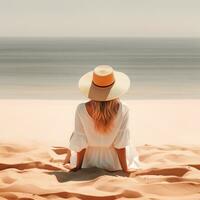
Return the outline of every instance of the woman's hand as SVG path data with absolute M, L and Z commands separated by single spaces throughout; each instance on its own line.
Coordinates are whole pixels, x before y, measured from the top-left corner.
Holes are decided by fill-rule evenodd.
M 69 163 L 69 159 L 67 159 L 67 156 L 63 164 L 65 165 L 63 166 L 71 171 L 77 171 L 81 169 L 83 160 L 85 153 L 86 149 L 83 149 L 79 152 L 77 152 L 77 160 L 76 167 L 72 167 Z
M 81 167 L 76 166 L 76 167 L 69 165 L 71 164 L 67 164 L 63 166 L 66 168 L 70 171 L 74 171 L 75 172 L 81 169 Z
M 63 165 L 65 165 L 69 163 L 70 162 L 71 152 L 68 148 L 67 150 L 67 154 L 63 163 Z
M 65 165 L 69 163 L 68 160 L 64 160 L 63 165 Z
M 137 170 L 133 168 L 128 168 L 130 169 L 122 170 L 126 173 L 132 173 L 137 171 Z
M 81 169 L 80 167 L 73 167 L 69 170 L 75 172 Z

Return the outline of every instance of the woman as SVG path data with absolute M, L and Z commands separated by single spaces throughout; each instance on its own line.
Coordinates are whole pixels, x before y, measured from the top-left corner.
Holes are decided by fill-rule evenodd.
M 119 97 L 125 93 L 130 88 L 130 81 L 127 75 L 118 71 L 114 71 L 112 67 L 107 65 L 99 65 L 94 70 L 83 75 L 79 81 L 79 89 L 90 101 L 85 103 L 81 103 L 77 106 L 75 114 L 75 128 L 70 138 L 69 145 L 70 150 L 64 162 L 69 169 L 76 171 L 82 168 L 95 167 L 102 168 L 111 171 L 123 170 L 125 172 L 130 172 L 138 168 L 140 164 L 136 150 L 131 145 L 130 141 L 129 118 L 129 110 L 127 106 L 120 101 Z M 66 164 L 70 161 L 70 165 Z

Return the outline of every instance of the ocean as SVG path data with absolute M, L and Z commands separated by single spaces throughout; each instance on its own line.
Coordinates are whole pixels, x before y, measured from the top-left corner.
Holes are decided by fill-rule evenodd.
M 128 74 L 131 80 L 131 89 L 121 98 L 128 99 L 200 99 L 200 38 L 104 38 L 0 38 L 0 99 L 79 99 L 84 98 L 78 88 L 78 79 L 85 73 L 91 70 L 96 66 L 102 64 L 107 64 L 113 66 L 113 68 Z

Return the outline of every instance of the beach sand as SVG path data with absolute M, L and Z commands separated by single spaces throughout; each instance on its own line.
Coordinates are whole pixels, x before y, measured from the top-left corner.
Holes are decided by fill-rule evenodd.
M 0 100 L 0 111 L 1 109 L 0 122 L 0 199 L 6 199 L 11 200 L 16 199 L 27 200 L 36 199 L 40 200 L 45 199 L 50 199 L 54 200 L 61 199 L 133 199 L 170 200 L 200 200 L 200 148 L 199 141 L 200 124 L 198 120 L 200 109 L 200 100 L 139 100 L 123 101 L 131 108 L 130 124 L 132 140 L 138 151 L 140 160 L 142 165 L 140 169 L 130 174 L 126 174 L 121 171 L 115 172 L 109 172 L 98 168 L 82 169 L 77 172 L 69 172 L 62 164 L 66 154 L 65 148 L 68 144 L 68 140 L 73 129 L 75 107 L 81 101 L 47 100 Z
M 200 147 L 194 146 L 165 145 L 159 146 L 145 145 L 137 147 L 142 165 L 142 168 L 130 174 L 126 174 L 121 171 L 115 172 L 109 172 L 102 169 L 93 168 L 87 169 L 82 169 L 76 172 L 69 172 L 62 164 L 65 155 L 63 147 L 51 147 L 43 145 L 33 144 L 32 145 L 6 144 L 0 144 L 0 199 L 29 199 L 27 200 L 36 199 L 41 200 L 46 199 L 50 199 L 54 200 L 67 198 L 72 199 L 132 199 L 171 200 L 200 200 Z

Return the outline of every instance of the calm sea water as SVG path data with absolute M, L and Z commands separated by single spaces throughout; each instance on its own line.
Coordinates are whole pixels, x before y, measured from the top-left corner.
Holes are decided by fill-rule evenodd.
M 108 64 L 112 66 L 117 70 L 123 71 L 129 75 L 131 80 L 131 87 L 129 91 L 123 98 L 132 99 L 181 98 L 200 98 L 200 39 L 184 38 L 163 38 L 165 39 L 157 38 L 0 38 L 0 98 L 23 98 L 46 99 L 76 99 L 82 97 L 78 89 L 78 81 L 81 75 L 91 70 L 96 66 L 100 64 Z

